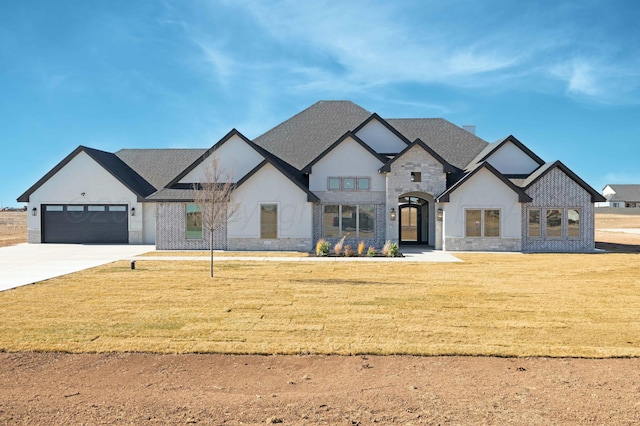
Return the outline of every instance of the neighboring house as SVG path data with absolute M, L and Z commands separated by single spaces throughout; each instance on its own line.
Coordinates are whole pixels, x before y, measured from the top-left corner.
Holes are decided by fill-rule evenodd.
M 78 147 L 17 200 L 29 203 L 28 242 L 105 243 L 155 244 L 158 249 L 207 249 L 210 237 L 197 225 L 198 206 L 193 203 L 192 185 L 201 181 L 206 167 L 215 157 L 233 176 L 233 202 L 239 204 L 238 210 L 214 236 L 214 248 L 233 250 L 311 250 L 320 237 L 334 242 L 346 236 L 346 242 L 354 245 L 361 241 L 379 248 L 388 240 L 405 244 L 429 245 L 443 250 L 554 251 L 580 252 L 594 250 L 594 203 L 605 199 L 559 161 L 547 163 L 512 136 L 490 144 L 471 133 L 443 119 L 385 119 L 348 101 L 320 101 L 251 141 L 234 128 L 210 149 L 124 149 L 113 154 L 82 146 Z
M 606 201 L 598 204 L 598 207 L 629 208 L 640 208 L 640 184 L 614 184 L 610 185 L 606 185 L 603 189 L 602 193 Z

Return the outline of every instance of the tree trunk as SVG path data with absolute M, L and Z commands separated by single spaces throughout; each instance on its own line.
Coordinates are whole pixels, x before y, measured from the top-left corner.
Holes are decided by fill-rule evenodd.
M 213 253 L 214 249 L 213 244 L 214 239 L 213 234 L 214 233 L 213 229 L 210 229 L 210 277 L 213 277 Z

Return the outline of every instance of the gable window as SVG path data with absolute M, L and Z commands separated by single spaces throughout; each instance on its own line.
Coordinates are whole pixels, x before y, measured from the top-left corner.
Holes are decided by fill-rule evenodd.
M 201 214 L 200 206 L 197 204 L 187 204 L 185 211 L 186 235 L 186 239 L 202 239 L 203 237 Z
M 541 237 L 541 228 L 540 223 L 541 213 L 541 209 L 529 209 L 528 212 L 528 237 Z
M 562 210 L 558 209 L 548 209 L 546 212 L 546 236 L 550 238 L 558 238 L 562 237 Z
M 500 237 L 500 209 L 467 209 L 465 212 L 465 228 L 467 237 L 480 237 L 495 238 Z
M 421 182 L 421 172 L 411 172 L 411 182 Z
M 323 215 L 324 238 L 338 238 L 346 236 L 364 238 L 374 238 L 375 234 L 375 205 L 325 205 Z
M 343 177 L 343 182 L 342 189 L 345 190 L 355 190 L 356 188 L 356 178 L 350 177 L 345 177 L 344 179 Z
M 358 191 L 359 190 L 369 190 L 370 188 L 370 178 L 368 177 L 359 177 L 357 180 Z
M 277 204 L 260 204 L 260 237 L 263 239 L 274 239 L 278 237 L 277 233 L 278 227 L 277 208 Z
M 341 188 L 341 179 L 338 177 L 329 177 L 328 180 L 328 190 L 340 190 Z

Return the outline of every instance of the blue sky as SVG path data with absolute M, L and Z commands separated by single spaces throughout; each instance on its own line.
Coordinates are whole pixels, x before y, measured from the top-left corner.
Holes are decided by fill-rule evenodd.
M 608 183 L 640 183 L 640 4 L 634 0 L 526 1 L 497 0 L 335 1 L 273 1 L 24 0 L 0 2 L 0 202 L 4 206 L 18 205 L 16 198 L 80 144 L 112 152 L 122 148 L 210 147 L 234 126 L 251 139 L 321 99 L 348 99 L 385 118 L 418 117 L 443 117 L 458 125 L 476 124 L 478 136 L 490 142 L 512 134 L 548 162 L 559 159 L 598 190 Z

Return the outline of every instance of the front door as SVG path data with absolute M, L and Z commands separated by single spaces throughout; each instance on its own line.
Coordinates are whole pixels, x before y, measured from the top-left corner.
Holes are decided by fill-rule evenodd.
M 421 217 L 420 206 L 414 205 L 402 205 L 399 207 L 400 211 L 400 244 L 417 244 L 421 242 Z

